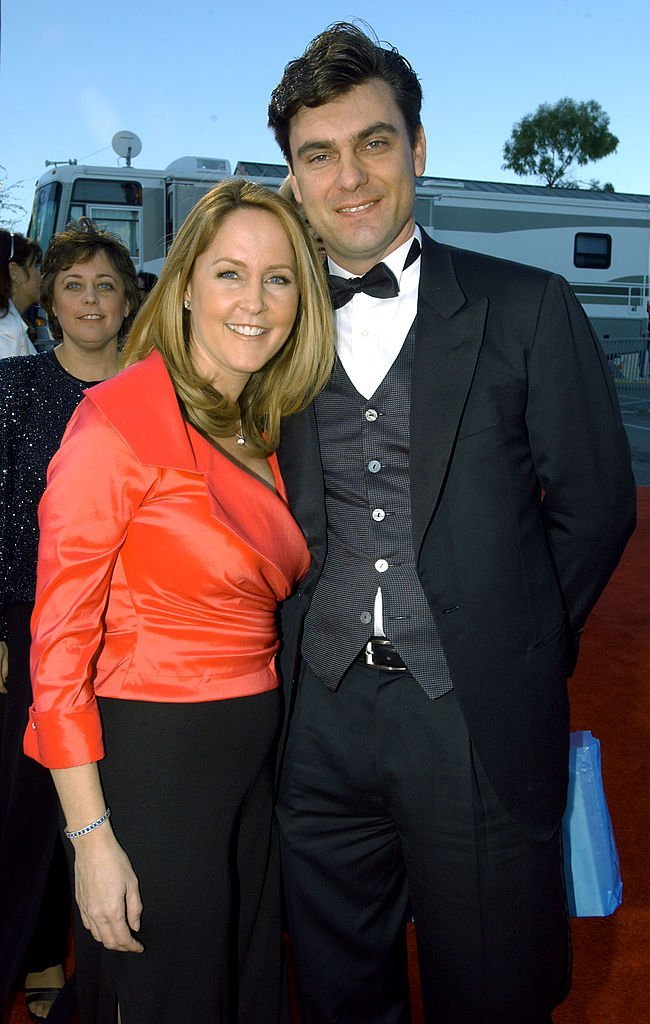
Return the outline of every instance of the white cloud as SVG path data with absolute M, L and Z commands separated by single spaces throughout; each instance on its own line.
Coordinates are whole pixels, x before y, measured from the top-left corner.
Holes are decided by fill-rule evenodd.
M 122 117 L 107 96 L 92 87 L 81 90 L 79 97 L 79 103 L 81 115 L 88 135 L 98 147 L 110 146 L 113 135 L 120 130 L 128 129 L 128 125 L 122 122 Z

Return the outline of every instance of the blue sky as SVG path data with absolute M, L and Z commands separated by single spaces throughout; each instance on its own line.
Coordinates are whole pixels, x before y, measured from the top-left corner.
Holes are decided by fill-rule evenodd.
M 650 194 L 649 42 L 650 4 L 647 0 L 517 0 L 468 0 L 464 3 L 430 0 L 359 0 L 324 3 L 288 0 L 283 3 L 149 0 L 62 0 L 57 4 L 40 0 L 0 0 L 2 19 L 0 79 L 0 163 L 6 167 L 8 184 L 23 181 L 17 197 L 29 209 L 35 180 L 44 172 L 46 158 L 115 166 L 118 161 L 110 146 L 114 132 L 125 129 L 139 134 L 144 147 L 135 165 L 160 169 L 182 155 L 196 155 L 276 162 L 281 158 L 265 120 L 268 98 L 287 61 L 301 53 L 309 40 L 331 21 L 361 18 L 410 58 L 424 89 L 423 122 L 428 140 L 428 173 L 439 176 L 504 181 L 518 179 L 501 169 L 503 144 L 516 121 L 542 104 L 568 96 L 577 100 L 596 99 L 610 115 L 610 127 L 620 140 L 617 154 L 580 170 L 579 177 L 613 182 L 617 191 Z M 26 227 L 26 215 L 16 226 Z

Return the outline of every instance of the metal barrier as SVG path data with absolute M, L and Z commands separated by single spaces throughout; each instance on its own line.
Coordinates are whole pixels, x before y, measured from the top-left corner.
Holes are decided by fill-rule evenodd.
M 608 339 L 601 341 L 606 356 L 614 379 L 619 399 L 634 400 L 650 404 L 650 338 L 638 338 Z

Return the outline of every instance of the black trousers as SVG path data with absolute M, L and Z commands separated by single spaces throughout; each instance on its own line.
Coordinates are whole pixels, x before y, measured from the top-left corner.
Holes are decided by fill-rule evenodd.
M 278 854 L 272 803 L 276 744 L 280 710 L 278 690 L 253 696 L 194 704 L 172 704 L 100 698 L 106 757 L 98 764 L 106 800 L 112 810 L 112 826 L 138 877 L 143 908 L 141 932 L 137 933 L 146 950 L 140 954 L 109 951 L 94 940 L 75 913 L 77 984 L 82 1024 L 114 1024 L 119 1003 L 122 1024 L 177 1024 L 184 1021 L 211 1024 L 277 1024 L 283 1011 L 282 957 Z
M 568 990 L 569 938 L 559 833 L 543 844 L 528 838 L 510 819 L 495 796 L 475 754 L 454 691 L 432 702 L 409 674 L 385 673 L 355 663 L 333 693 L 304 666 L 281 778 L 278 810 L 287 914 L 303 1024 L 406 1024 L 409 1020 L 404 922 L 410 905 L 415 919 L 426 1021 L 434 1024 L 543 1024 Z
M 22 744 L 32 697 L 29 660 L 30 646 L 30 618 L 34 604 L 26 602 L 9 606 L 8 613 L 9 676 L 6 695 L 0 696 L 0 1007 L 14 981 L 21 986 L 23 973 L 42 970 L 65 961 L 70 924 L 70 894 L 68 876 L 58 820 L 58 801 L 50 772 L 23 753 Z

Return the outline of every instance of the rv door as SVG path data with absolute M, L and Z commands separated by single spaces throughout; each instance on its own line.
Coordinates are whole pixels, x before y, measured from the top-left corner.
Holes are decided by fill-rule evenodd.
M 215 182 L 197 183 L 173 180 L 168 182 L 167 193 L 167 251 L 187 215 L 199 199 L 212 188 Z

